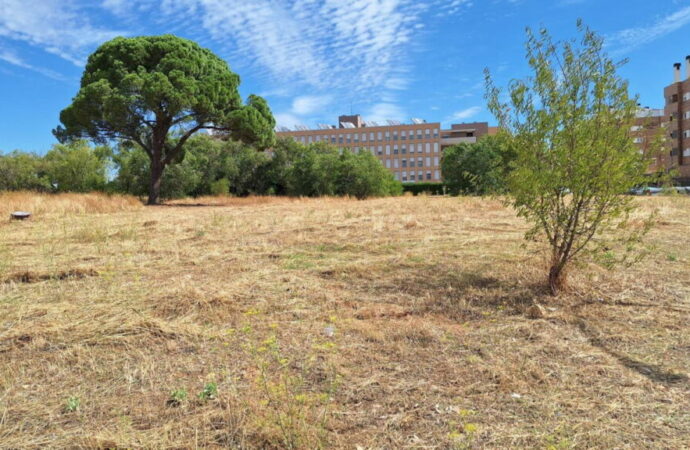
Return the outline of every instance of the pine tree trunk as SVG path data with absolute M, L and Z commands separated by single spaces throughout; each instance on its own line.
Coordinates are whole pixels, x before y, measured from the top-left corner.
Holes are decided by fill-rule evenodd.
M 154 156 L 151 161 L 151 175 L 149 191 L 149 195 L 147 205 L 158 205 L 160 198 L 160 190 L 163 171 L 163 165 L 159 157 L 154 152 Z

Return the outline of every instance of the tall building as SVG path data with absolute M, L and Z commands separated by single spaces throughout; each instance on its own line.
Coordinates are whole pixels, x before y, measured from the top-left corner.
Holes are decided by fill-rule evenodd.
M 686 59 L 686 74 L 683 80 L 681 73 L 681 63 L 674 64 L 674 82 L 664 88 L 665 106 L 664 111 L 667 122 L 667 136 L 669 144 L 668 157 L 665 162 L 667 168 L 676 171 L 680 182 L 685 185 L 690 183 L 690 55 Z
M 450 129 L 442 130 L 439 122 L 428 123 L 420 119 L 412 119 L 408 125 L 398 121 L 388 120 L 386 126 L 370 121 L 364 121 L 360 115 L 339 116 L 338 125 L 319 124 L 318 129 L 310 129 L 304 126 L 297 126 L 295 130 L 290 130 L 284 127 L 277 128 L 277 137 L 288 137 L 304 144 L 323 142 L 342 148 L 347 148 L 354 152 L 368 151 L 375 155 L 394 175 L 396 179 L 402 182 L 441 182 L 440 164 L 443 148 L 460 143 L 474 143 L 481 137 L 488 134 L 495 134 L 496 128 L 490 127 L 484 122 L 453 124 Z
M 634 142 L 642 154 L 646 155 L 649 161 L 647 173 L 655 173 L 666 169 L 668 162 L 668 153 L 665 149 L 660 151 L 657 144 L 665 139 L 666 129 L 667 123 L 665 119 L 665 113 L 663 109 L 653 109 L 645 107 L 639 109 L 636 115 L 635 124 L 631 129 L 631 134 Z

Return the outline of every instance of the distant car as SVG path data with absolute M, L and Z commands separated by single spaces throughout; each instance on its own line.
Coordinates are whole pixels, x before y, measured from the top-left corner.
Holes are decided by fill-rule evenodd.
M 660 193 L 664 190 L 662 189 L 657 187 L 653 187 L 646 186 L 642 187 L 634 188 L 630 191 L 631 194 L 636 195 L 655 195 Z

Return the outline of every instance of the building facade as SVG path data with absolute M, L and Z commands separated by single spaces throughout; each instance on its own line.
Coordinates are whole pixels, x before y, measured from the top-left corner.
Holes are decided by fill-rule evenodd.
M 664 89 L 665 106 L 664 110 L 667 123 L 668 157 L 666 161 L 667 169 L 676 171 L 682 184 L 690 184 L 690 55 L 686 59 L 685 78 L 681 74 L 681 63 L 674 64 L 674 82 Z
M 450 129 L 443 130 L 439 122 L 428 123 L 419 119 L 412 119 L 412 123 L 406 124 L 395 121 L 387 121 L 386 125 L 364 121 L 360 115 L 339 116 L 338 125 L 319 125 L 318 129 L 311 129 L 301 126 L 293 130 L 282 127 L 276 130 L 277 137 L 291 138 L 304 144 L 324 142 L 339 148 L 355 152 L 368 151 L 375 155 L 387 169 L 391 171 L 396 179 L 404 183 L 427 182 L 441 182 L 440 164 L 444 147 L 464 143 L 474 143 L 481 137 L 496 131 L 486 123 L 453 124 Z
M 659 149 L 659 144 L 665 142 L 666 129 L 667 123 L 665 119 L 665 113 L 663 109 L 640 108 L 637 113 L 635 123 L 631 129 L 631 133 L 633 140 L 640 152 L 648 158 L 649 164 L 647 172 L 651 174 L 666 170 L 668 163 L 668 153 L 665 148 Z

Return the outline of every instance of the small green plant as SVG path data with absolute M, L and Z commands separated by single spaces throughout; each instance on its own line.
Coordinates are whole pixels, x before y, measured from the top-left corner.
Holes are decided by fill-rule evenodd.
M 67 400 L 64 406 L 64 411 L 70 413 L 75 412 L 79 410 L 80 406 L 80 401 L 79 397 L 75 396 L 70 396 Z
M 475 411 L 463 409 L 458 411 L 459 421 L 452 421 L 449 423 L 450 429 L 449 437 L 452 447 L 458 449 L 469 449 L 473 447 L 474 438 L 479 427 L 474 423 L 469 422 L 468 419 L 475 414 Z
M 204 401 L 212 399 L 216 397 L 218 392 L 217 387 L 217 383 L 211 382 L 205 385 L 203 389 L 198 395 L 199 399 Z
M 337 350 L 336 344 L 329 339 L 315 341 L 311 347 L 313 352 L 303 358 L 291 359 L 282 349 L 277 337 L 273 334 L 257 343 L 258 337 L 254 335 L 247 335 L 248 341 L 245 347 L 254 359 L 258 372 L 255 383 L 258 394 L 260 408 L 258 412 L 260 426 L 264 429 L 273 429 L 282 439 L 276 444 L 283 448 L 291 449 L 300 448 L 322 448 L 326 446 L 327 427 L 330 416 L 330 405 L 340 379 L 333 365 L 329 363 L 328 355 Z M 316 373 L 323 379 L 316 387 L 311 381 Z M 330 318 L 331 324 L 336 319 Z
M 668 261 L 675 262 L 678 260 L 677 255 L 673 254 L 668 254 L 667 257 Z
M 176 389 L 172 391 L 168 400 L 167 404 L 174 407 L 179 406 L 186 400 L 188 396 L 188 392 L 183 388 L 179 389 Z

